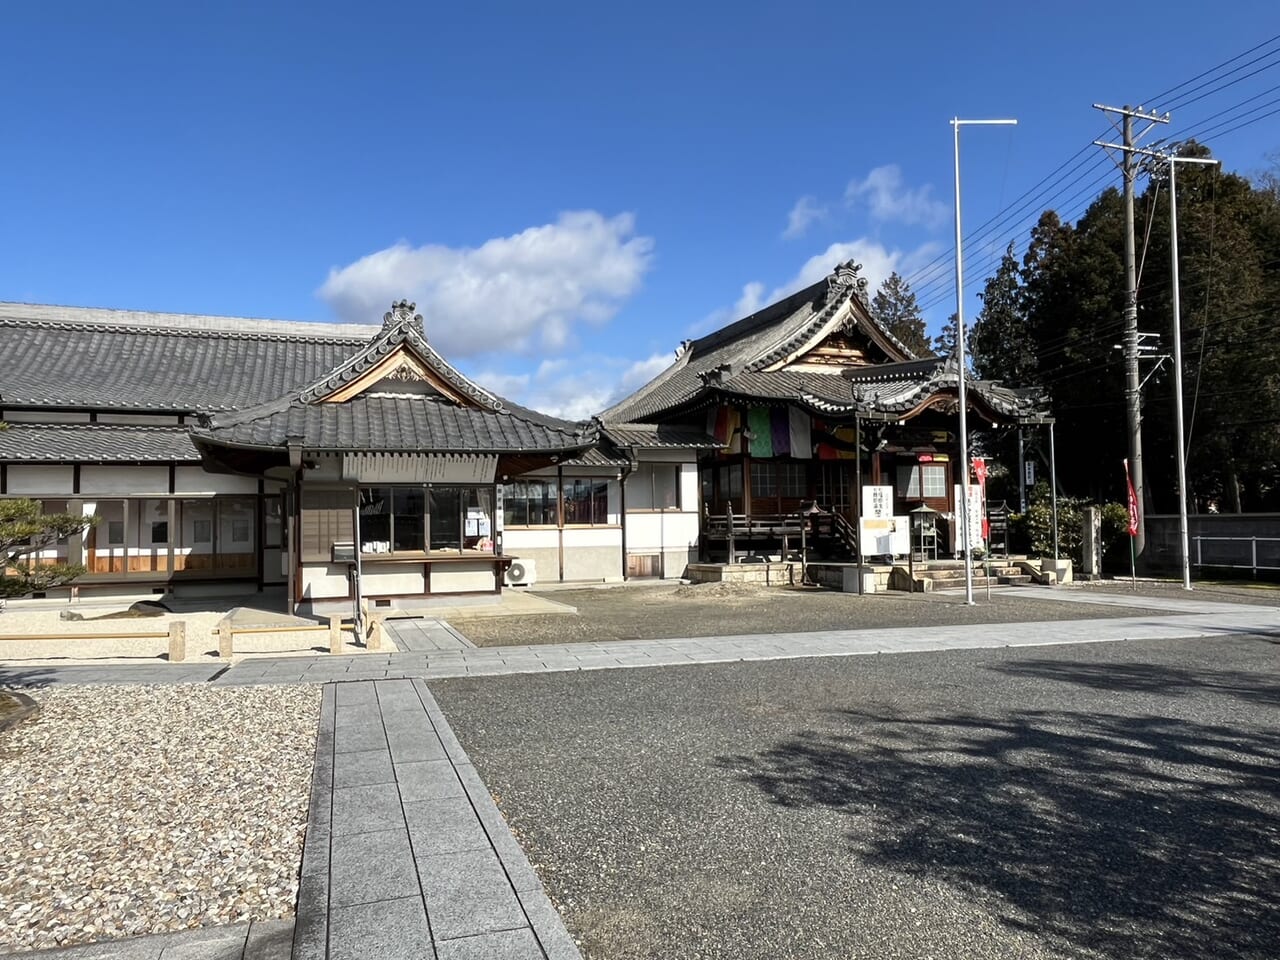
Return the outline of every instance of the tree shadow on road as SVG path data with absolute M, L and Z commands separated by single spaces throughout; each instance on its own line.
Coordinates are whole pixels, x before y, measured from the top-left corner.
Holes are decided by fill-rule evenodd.
M 1275 957 L 1280 938 L 1280 917 L 1275 900 L 1280 883 L 1280 740 L 1270 731 L 1173 719 L 1051 711 L 1015 711 L 996 717 L 959 715 L 907 718 L 896 714 L 846 711 L 847 733 L 802 733 L 761 753 L 720 759 L 782 807 L 837 807 L 849 815 L 851 841 L 858 856 L 868 863 L 956 887 L 995 907 L 1006 924 L 1039 935 L 1071 951 L 1127 958 Z
M 1095 690 L 1152 694 L 1176 697 L 1198 694 L 1216 694 L 1263 705 L 1280 705 L 1280 677 L 1250 672 L 1209 669 L 1189 669 L 1146 663 L 1077 662 L 1049 659 L 1029 659 L 1005 662 L 990 667 L 998 672 L 1019 677 L 1052 680 L 1085 686 Z

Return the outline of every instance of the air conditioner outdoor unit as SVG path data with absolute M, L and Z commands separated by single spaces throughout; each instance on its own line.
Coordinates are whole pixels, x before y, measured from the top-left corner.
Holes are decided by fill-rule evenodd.
M 506 586 L 531 586 L 535 584 L 537 579 L 535 565 L 533 559 L 515 559 L 507 569 L 504 580 Z

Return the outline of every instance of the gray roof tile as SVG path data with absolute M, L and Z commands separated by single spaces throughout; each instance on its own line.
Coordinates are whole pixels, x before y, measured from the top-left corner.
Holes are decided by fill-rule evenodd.
M 0 462 L 81 462 L 126 463 L 151 461 L 166 462 L 198 462 L 201 458 L 193 445 L 186 426 L 151 426 L 88 424 L 42 424 L 10 423 L 0 431 Z
M 0 355 L 6 360 L 0 375 L 0 406 L 25 406 L 206 412 L 243 408 L 268 401 L 310 382 L 342 363 L 380 329 L 372 327 L 159 314 L 0 303 Z

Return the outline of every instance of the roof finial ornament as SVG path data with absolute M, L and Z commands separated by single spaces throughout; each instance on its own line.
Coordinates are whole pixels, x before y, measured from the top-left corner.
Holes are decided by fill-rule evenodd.
M 868 280 L 861 275 L 862 265 L 853 260 L 849 260 L 836 266 L 834 270 L 827 278 L 827 291 L 828 299 L 834 296 L 841 295 L 851 289 L 865 307 L 869 309 L 868 288 Z
M 422 332 L 423 328 L 423 318 L 416 312 L 416 304 L 403 299 L 393 302 L 390 312 L 384 313 L 383 328 L 387 329 L 405 323 L 409 323 L 415 326 Z

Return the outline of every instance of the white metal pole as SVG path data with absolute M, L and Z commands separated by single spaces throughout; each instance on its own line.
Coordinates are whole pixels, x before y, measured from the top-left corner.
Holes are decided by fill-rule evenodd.
M 958 392 L 962 499 L 961 510 L 961 544 L 965 573 L 966 605 L 974 605 L 969 504 L 969 463 L 967 429 L 967 402 L 965 340 L 965 325 L 963 311 L 963 285 L 960 166 L 959 157 L 959 130 L 962 125 L 1016 125 L 1017 120 L 963 120 L 953 117 L 954 147 L 955 204 L 956 344 L 958 367 Z
M 1175 398 L 1176 450 L 1178 483 L 1179 529 L 1183 586 L 1184 590 L 1192 590 L 1190 574 L 1186 485 L 1181 339 L 1179 269 L 1176 186 L 1176 158 L 1171 155 L 1169 165 L 1170 187 L 1171 271 L 1173 315 L 1173 355 Z
M 1187 500 L 1186 463 L 1181 342 L 1179 267 L 1176 185 L 1176 166 L 1178 162 L 1187 162 L 1216 165 L 1218 161 L 1205 158 L 1181 158 L 1171 154 L 1169 158 L 1170 194 L 1171 264 L 1175 403 L 1176 445 L 1179 513 L 1179 529 L 1184 590 L 1192 590 L 1190 564 Z
M 960 469 L 962 493 L 960 509 L 961 515 L 961 550 L 964 563 L 966 605 L 974 605 L 972 559 L 970 546 L 971 540 L 969 517 L 969 472 L 967 426 L 967 393 L 965 371 L 963 300 L 963 283 L 959 141 L 960 119 L 953 118 L 954 146 L 955 212 L 954 216 L 955 240 L 956 310 L 956 344 L 959 370 L 958 379 Z

